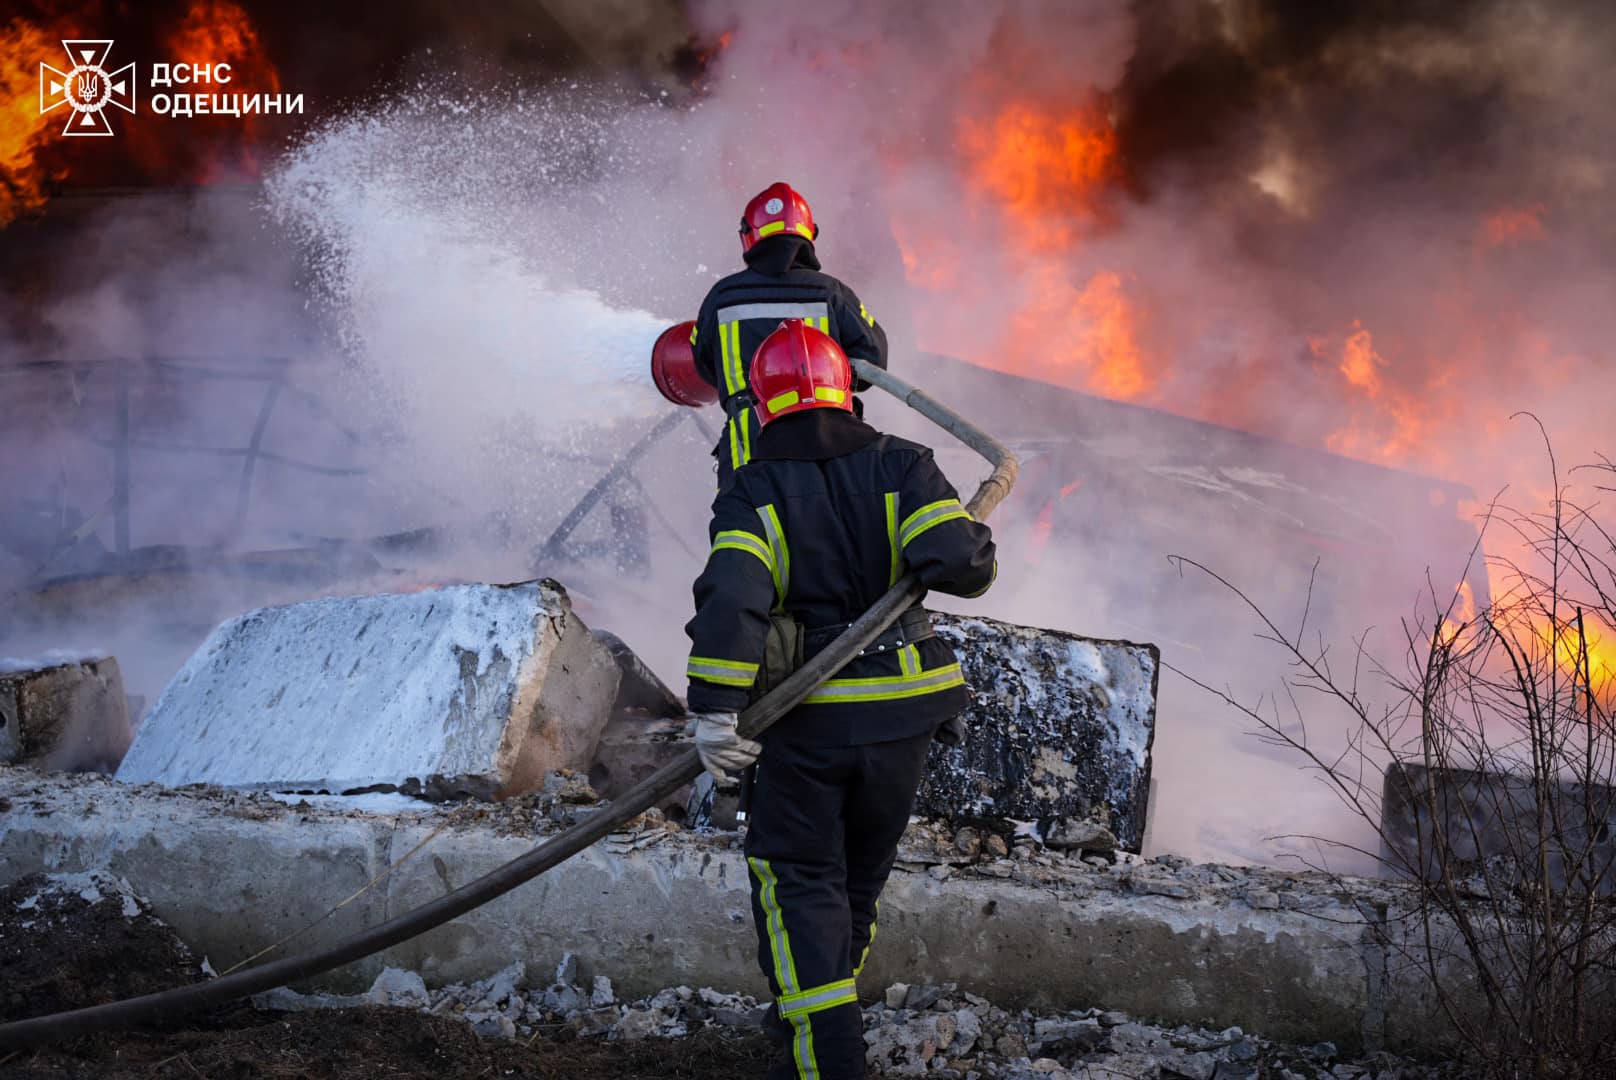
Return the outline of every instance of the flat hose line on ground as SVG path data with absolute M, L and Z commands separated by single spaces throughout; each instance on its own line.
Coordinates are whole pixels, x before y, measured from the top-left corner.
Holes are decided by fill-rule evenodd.
M 0 1050 L 9 1050 L 178 1016 L 319 974 L 408 940 L 484 904 L 560 864 L 616 830 L 621 825 L 692 781 L 703 770 L 698 754 L 692 748 L 659 769 L 602 810 L 480 878 L 416 908 L 319 951 L 278 960 L 205 982 L 134 998 L 0 1025 Z M 830 645 L 740 715 L 740 730 L 750 738 L 762 733 L 870 643 L 925 592 L 913 571 L 905 575 Z M 1008 449 L 918 389 L 861 360 L 853 360 L 855 372 L 862 379 L 902 400 L 992 463 L 993 469 L 966 506 L 975 518 L 984 520 L 1009 492 L 1017 475 L 1017 461 Z

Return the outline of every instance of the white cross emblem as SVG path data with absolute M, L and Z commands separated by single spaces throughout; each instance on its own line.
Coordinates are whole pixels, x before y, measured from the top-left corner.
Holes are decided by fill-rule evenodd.
M 114 42 L 110 39 L 64 39 L 62 43 L 71 66 L 65 73 L 41 61 L 39 76 L 40 110 L 42 115 L 65 105 L 72 109 L 62 134 L 69 136 L 110 136 L 115 133 L 102 111 L 108 103 L 133 114 L 135 110 L 137 86 L 133 61 L 109 74 L 104 64 Z

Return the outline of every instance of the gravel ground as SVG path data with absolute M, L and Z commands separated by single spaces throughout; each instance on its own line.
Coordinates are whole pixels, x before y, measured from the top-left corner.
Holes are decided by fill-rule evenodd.
M 532 982 L 519 962 L 476 983 L 428 989 L 417 973 L 388 968 L 364 996 L 303 995 L 284 989 L 158 1030 L 106 1034 L 63 1045 L 0 1056 L 0 1076 L 8 1078 L 355 1078 L 458 1077 L 681 1078 L 762 1076 L 774 1052 L 759 1028 L 766 1007 L 747 995 L 676 986 L 635 1001 L 619 1001 L 607 978 L 583 979 L 569 956 L 544 986 Z M 1439 1070 L 1387 1057 L 1345 1061 L 1330 1044 L 1296 1048 L 1231 1029 L 1160 1028 L 1116 1012 L 1088 1009 L 1052 1016 L 1006 1010 L 957 987 L 895 984 L 864 1012 L 871 1076 L 975 1080 L 1384 1080 L 1437 1078 Z M 0 891 L 0 1022 L 151 992 L 208 977 L 203 966 L 125 884 L 102 873 L 26 878 Z

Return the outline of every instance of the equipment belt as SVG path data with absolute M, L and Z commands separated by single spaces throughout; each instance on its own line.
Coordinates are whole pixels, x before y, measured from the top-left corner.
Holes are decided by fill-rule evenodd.
M 934 637 L 935 633 L 928 612 L 917 604 L 906 610 L 893 625 L 889 627 L 852 659 L 884 653 Z M 804 631 L 804 661 L 821 651 L 853 624 L 843 623 L 825 627 L 811 628 Z
M 750 390 L 744 390 L 732 395 L 723 402 L 723 409 L 732 420 L 747 409 L 753 408 L 756 404 L 757 400 Z

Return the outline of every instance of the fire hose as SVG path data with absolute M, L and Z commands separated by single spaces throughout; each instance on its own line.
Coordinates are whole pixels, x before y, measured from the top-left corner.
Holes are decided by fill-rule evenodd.
M 133 998 L 0 1025 L 0 1050 L 14 1049 L 177 1017 L 329 971 L 410 939 L 493 900 L 581 852 L 695 779 L 703 770 L 697 751 L 690 749 L 645 778 L 604 809 L 478 879 L 418 907 L 321 950 L 273 961 L 205 982 Z M 781 718 L 890 626 L 924 591 L 916 575 L 909 571 L 831 644 L 740 715 L 740 734 L 754 739 Z M 1011 490 L 1017 474 L 1017 460 L 1007 448 L 920 390 L 861 360 L 852 360 L 858 377 L 900 399 L 989 461 L 993 468 L 966 506 L 978 520 L 985 519 Z

